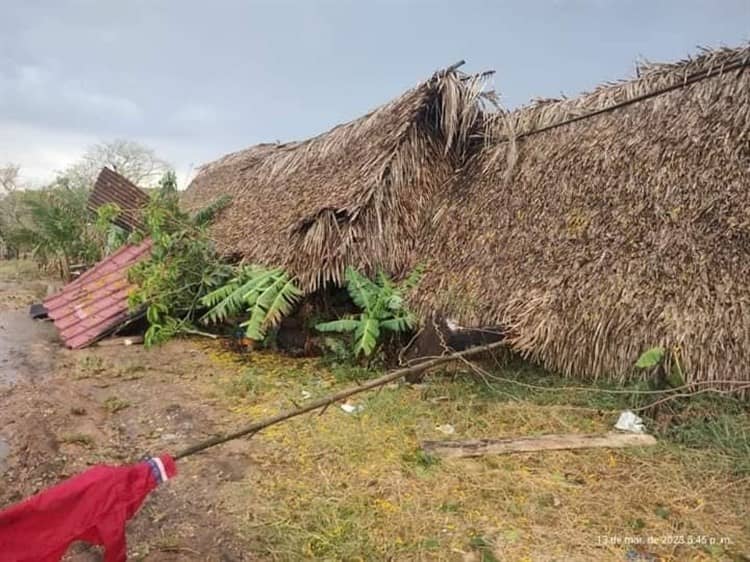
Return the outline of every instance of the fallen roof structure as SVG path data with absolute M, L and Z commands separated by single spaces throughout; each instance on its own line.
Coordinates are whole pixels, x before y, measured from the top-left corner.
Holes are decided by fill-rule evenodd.
M 661 344 L 689 382 L 726 380 L 750 381 L 750 177 L 750 46 L 735 49 L 719 49 L 673 64 L 642 65 L 635 80 L 606 85 L 575 99 L 542 102 L 494 117 L 488 128 L 488 145 L 472 158 L 446 191 L 432 218 L 432 232 L 423 238 L 418 253 L 427 260 L 426 274 L 412 303 L 426 316 L 437 309 L 468 326 L 501 325 L 506 328 L 511 346 L 555 371 L 575 376 L 624 378 L 636 375 L 633 365 L 643 350 Z
M 144 228 L 142 213 L 143 208 L 148 204 L 149 198 L 148 194 L 122 175 L 106 167 L 103 167 L 95 183 L 88 201 L 88 208 L 95 212 L 102 206 L 106 204 L 116 204 L 120 210 L 119 214 L 114 220 L 115 224 L 128 231 L 140 230 Z
M 44 300 L 44 305 L 60 334 L 61 338 L 68 347 L 75 349 L 86 347 L 109 333 L 132 317 L 128 304 L 128 295 L 134 287 L 128 280 L 128 269 L 135 264 L 149 257 L 152 244 L 150 239 L 136 245 L 126 245 L 101 261 L 95 266 L 67 285 L 60 292 Z
M 434 193 L 440 191 L 469 153 L 481 143 L 482 107 L 492 96 L 484 91 L 486 75 L 469 76 L 458 71 L 455 64 L 372 112 L 309 140 L 284 144 L 263 144 L 226 156 L 203 167 L 186 192 L 182 202 L 192 211 L 223 195 L 232 196 L 232 204 L 220 212 L 211 230 L 220 250 L 256 263 L 287 267 L 306 291 L 313 291 L 330 282 L 340 284 L 347 265 L 369 273 L 381 268 L 396 275 L 412 265 L 415 247 Z

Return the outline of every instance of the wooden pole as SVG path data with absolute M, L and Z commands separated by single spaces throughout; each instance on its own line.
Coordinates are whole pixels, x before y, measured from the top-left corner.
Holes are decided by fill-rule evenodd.
M 175 455 L 176 460 L 180 459 L 234 439 L 248 435 L 252 435 L 268 427 L 309 412 L 326 407 L 352 396 L 390 383 L 409 375 L 416 374 L 431 368 L 456 360 L 484 353 L 505 345 L 504 341 L 471 348 L 466 350 L 426 361 L 412 366 L 395 370 L 382 376 L 365 382 L 359 385 L 350 387 L 330 395 L 314 400 L 303 406 L 257 421 L 230 433 L 218 435 L 186 448 Z
M 651 446 L 658 443 L 653 436 L 645 434 L 609 432 L 605 434 L 557 434 L 529 437 L 498 439 L 485 439 L 442 441 L 426 441 L 422 443 L 422 449 L 427 453 L 443 457 L 459 458 L 474 457 L 496 454 L 504 454 L 520 452 L 532 452 L 548 450 L 565 450 L 591 448 L 621 448 L 635 446 Z

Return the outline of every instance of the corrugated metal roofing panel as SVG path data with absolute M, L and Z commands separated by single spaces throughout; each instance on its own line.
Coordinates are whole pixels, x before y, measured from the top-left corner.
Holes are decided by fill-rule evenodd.
M 149 203 L 149 195 L 142 190 L 125 177 L 108 168 L 104 167 L 99 174 L 88 200 L 88 208 L 94 211 L 105 204 L 112 203 L 117 204 L 121 211 L 120 215 L 113 222 L 129 231 L 137 229 L 142 229 L 143 225 L 141 211 Z
M 59 332 L 61 337 L 68 347 L 76 349 L 87 346 L 130 317 L 128 306 L 128 295 L 134 287 L 128 280 L 127 273 L 130 267 L 149 256 L 152 243 L 150 238 L 138 245 L 126 245 L 100 262 L 77 279 L 67 285 L 58 293 L 46 299 L 44 305 Z

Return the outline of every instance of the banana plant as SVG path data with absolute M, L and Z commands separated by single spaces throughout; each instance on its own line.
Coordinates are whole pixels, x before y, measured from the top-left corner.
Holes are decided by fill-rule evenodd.
M 375 280 L 371 280 L 349 266 L 345 272 L 346 288 L 352 300 L 362 311 L 356 316 L 317 324 L 316 329 L 321 332 L 353 333 L 354 343 L 353 350 L 356 357 L 362 354 L 367 357 L 371 356 L 380 344 L 383 333 L 388 331 L 396 333 L 406 332 L 414 328 L 416 321 L 413 315 L 405 309 L 404 294 L 416 285 L 421 277 L 422 269 L 417 267 L 401 284 L 395 284 L 382 272 L 378 273 Z
M 201 298 L 201 304 L 209 309 L 200 320 L 205 324 L 214 324 L 224 322 L 230 317 L 245 313 L 249 316 L 240 325 L 245 328 L 247 338 L 261 342 L 265 337 L 268 329 L 277 326 L 285 316 L 292 312 L 295 306 L 303 294 L 288 273 L 280 268 L 271 269 L 255 266 L 242 266 L 234 278 L 224 285 L 212 291 Z

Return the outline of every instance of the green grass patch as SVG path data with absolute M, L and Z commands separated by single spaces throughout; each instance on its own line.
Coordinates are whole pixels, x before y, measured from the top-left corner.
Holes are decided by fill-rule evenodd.
M 79 433 L 68 433 L 62 435 L 60 439 L 61 443 L 71 444 L 75 444 L 90 448 L 95 445 L 95 439 L 91 436 L 87 434 Z
M 129 401 L 120 398 L 116 396 L 110 396 L 104 401 L 103 405 L 106 411 L 110 414 L 114 414 L 123 410 L 127 408 L 131 405 Z
M 730 437 L 731 423 L 715 436 L 701 432 L 661 437 L 659 446 L 644 449 L 564 451 L 464 459 L 438 459 L 420 450 L 423 440 L 507 437 L 556 433 L 611 431 L 620 410 L 634 405 L 632 395 L 578 391 L 585 384 L 551 374 L 527 364 L 513 362 L 507 365 L 494 365 L 484 380 L 468 370 L 430 373 L 422 385 L 394 385 L 353 397 L 350 402 L 363 407 L 357 414 L 347 414 L 334 404 L 323 415 L 311 414 L 268 429 L 254 438 L 259 466 L 244 480 L 221 490 L 221 499 L 242 522 L 241 532 L 256 545 L 258 556 L 278 560 L 537 560 L 553 555 L 558 559 L 577 559 L 598 536 L 669 535 L 678 527 L 686 534 L 732 537 L 737 552 L 750 545 L 743 539 L 750 530 L 743 517 L 749 498 L 727 456 L 740 449 Z M 340 365 L 289 359 L 264 352 L 250 354 L 218 380 L 242 379 L 251 366 L 251 392 L 233 394 L 226 408 L 240 419 L 258 419 L 287 408 L 303 394 L 315 396 L 332 392 L 375 374 Z M 679 427 L 695 416 L 715 412 L 716 406 L 707 404 L 699 410 L 681 410 L 672 427 Z M 589 559 L 616 559 L 624 554 L 619 548 L 591 547 Z M 591 385 L 598 389 L 623 389 L 604 382 Z M 741 419 L 743 409 L 723 412 Z M 695 545 L 685 556 L 701 554 Z M 646 419 L 651 431 L 658 420 Z M 444 427 L 451 426 L 456 430 L 446 435 Z

